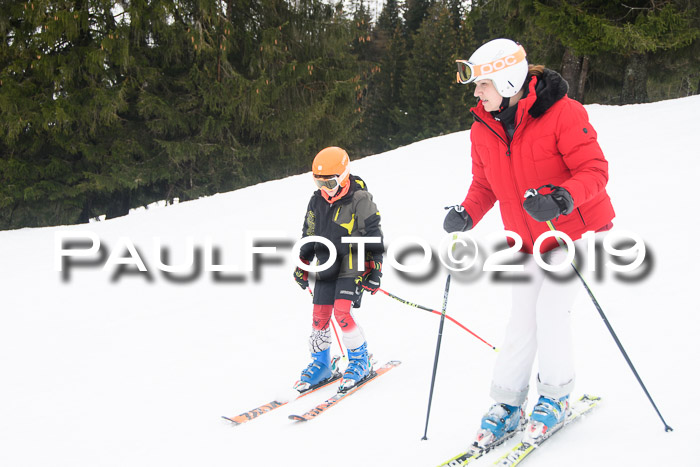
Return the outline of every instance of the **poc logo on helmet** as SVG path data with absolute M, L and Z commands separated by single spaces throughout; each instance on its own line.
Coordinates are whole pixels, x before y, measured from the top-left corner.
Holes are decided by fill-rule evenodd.
M 517 62 L 516 58 L 512 55 L 507 56 L 507 57 L 493 61 L 493 62 L 481 65 L 481 70 L 482 74 L 489 74 L 500 70 L 509 66 L 515 65 Z

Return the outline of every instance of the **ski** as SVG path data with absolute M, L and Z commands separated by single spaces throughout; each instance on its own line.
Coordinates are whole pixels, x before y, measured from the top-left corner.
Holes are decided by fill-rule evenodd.
M 597 406 L 600 400 L 600 397 L 585 395 L 572 404 L 571 413 L 564 422 L 550 432 L 537 438 L 532 442 L 523 441 L 514 447 L 497 461 L 493 465 L 504 467 L 513 467 L 521 463 L 533 452 L 556 433 L 571 423 L 581 418 Z
M 293 399 L 286 401 L 281 401 L 275 400 L 233 417 L 222 416 L 222 418 L 232 422 L 236 426 L 240 425 L 247 422 L 255 419 L 262 415 L 285 405 L 292 401 L 295 401 L 331 384 L 341 379 L 342 374 L 336 371 L 331 378 L 311 387 L 299 392 L 299 395 Z
M 328 409 L 366 385 L 366 384 L 397 366 L 402 362 L 398 361 L 389 361 L 381 367 L 371 372 L 369 376 L 344 392 L 339 392 L 330 398 L 308 411 L 302 415 L 297 415 L 293 414 L 288 416 L 289 419 L 301 422 L 310 420 L 316 417 Z
M 523 422 L 519 427 L 492 444 L 482 447 L 475 441 L 466 451 L 459 454 L 442 463 L 437 467 L 460 467 L 468 464 L 483 456 L 512 438 L 518 433 L 522 431 L 525 426 Z

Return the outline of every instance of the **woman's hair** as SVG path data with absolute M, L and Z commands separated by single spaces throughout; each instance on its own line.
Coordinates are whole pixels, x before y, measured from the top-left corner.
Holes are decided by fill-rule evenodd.
M 528 77 L 535 76 L 539 78 L 542 76 L 545 68 L 543 65 L 534 65 L 530 64 L 529 66 L 528 64 Z

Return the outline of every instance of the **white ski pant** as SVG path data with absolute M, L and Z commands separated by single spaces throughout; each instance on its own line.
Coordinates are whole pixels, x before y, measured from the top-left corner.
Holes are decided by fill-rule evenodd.
M 537 386 L 538 394 L 554 398 L 560 398 L 572 392 L 575 377 L 572 335 L 570 325 L 570 310 L 579 291 L 584 287 L 569 265 L 560 272 L 547 272 L 536 263 L 532 255 L 527 255 L 524 274 L 530 279 L 526 282 L 516 282 L 513 287 L 511 315 L 493 373 L 491 396 L 497 402 L 520 407 L 527 398 L 534 359 L 538 355 L 538 375 Z M 564 262 L 568 251 L 560 247 L 540 255 L 546 263 L 555 265 Z M 587 240 L 577 240 L 574 245 L 578 257 L 585 259 Z

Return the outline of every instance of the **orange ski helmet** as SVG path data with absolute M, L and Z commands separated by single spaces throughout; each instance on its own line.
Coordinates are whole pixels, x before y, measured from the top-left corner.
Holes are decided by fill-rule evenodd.
M 331 196 L 335 195 L 340 187 L 345 187 L 349 179 L 349 157 L 346 151 L 338 147 L 328 147 L 319 152 L 313 160 L 312 169 L 314 180 L 318 188 L 322 190 L 327 194 Z

